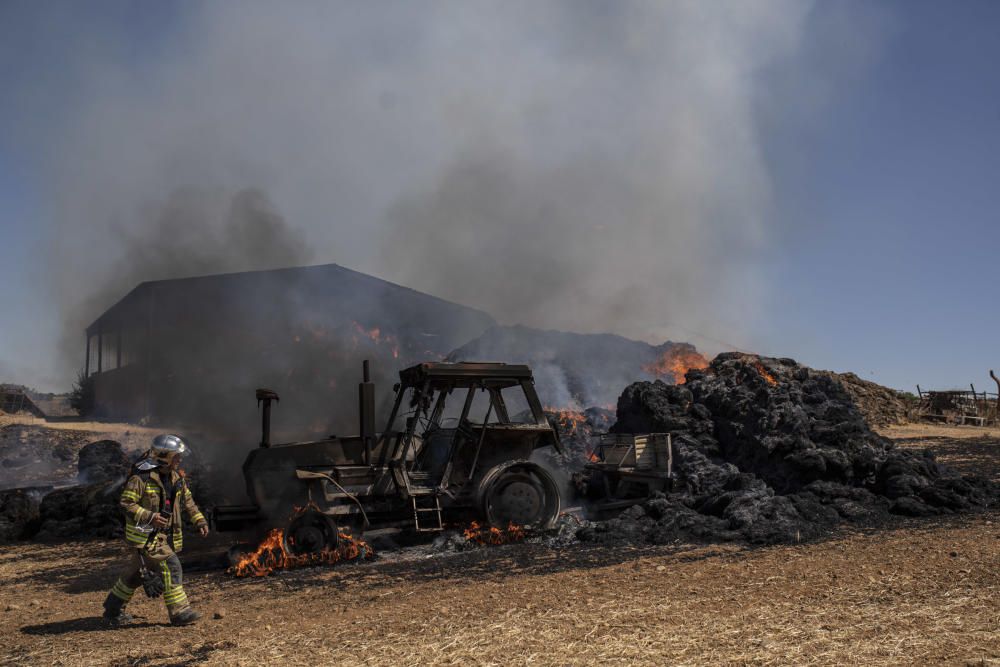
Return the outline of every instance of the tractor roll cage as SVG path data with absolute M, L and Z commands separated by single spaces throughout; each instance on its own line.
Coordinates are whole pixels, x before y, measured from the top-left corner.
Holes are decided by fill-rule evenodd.
M 416 413 L 407 419 L 404 437 L 397 439 L 389 460 L 405 460 L 422 414 L 428 414 L 428 431 L 439 426 L 448 396 L 456 389 L 468 389 L 458 422 L 459 426 L 470 423 L 468 417 L 477 389 L 489 392 L 490 402 L 479 433 L 480 446 L 489 424 L 490 415 L 495 412 L 499 423 L 491 427 L 521 428 L 543 428 L 551 432 L 557 451 L 563 452 L 558 436 L 549 424 L 535 390 L 531 369 L 525 365 L 497 363 L 459 363 L 427 362 L 399 371 L 401 383 L 394 386 L 396 398 L 381 438 L 391 437 L 393 425 L 396 421 L 405 391 L 411 387 L 415 391 L 409 403 Z M 517 386 L 521 387 L 535 424 L 512 424 L 501 390 Z M 437 396 L 432 409 L 431 403 L 436 392 Z

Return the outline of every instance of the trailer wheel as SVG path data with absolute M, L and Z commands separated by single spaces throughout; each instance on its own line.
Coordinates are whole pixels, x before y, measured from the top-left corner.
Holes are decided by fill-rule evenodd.
M 339 533 L 336 525 L 332 518 L 314 509 L 308 509 L 299 513 L 292 518 L 284 532 L 283 541 L 284 547 L 287 552 L 295 555 L 314 553 L 336 548 L 339 541 Z
M 497 466 L 487 474 L 480 485 L 480 503 L 488 523 L 496 528 L 505 528 L 512 523 L 521 527 L 543 529 L 550 528 L 558 517 L 561 506 L 558 488 L 552 476 L 542 467 L 532 462 L 517 461 Z

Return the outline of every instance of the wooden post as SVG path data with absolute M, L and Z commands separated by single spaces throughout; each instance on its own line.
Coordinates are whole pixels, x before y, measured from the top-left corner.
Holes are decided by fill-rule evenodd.
M 990 376 L 996 383 L 998 388 L 997 405 L 996 404 L 997 412 L 997 417 L 1000 418 L 1000 378 L 999 380 L 992 369 L 989 372 Z
M 89 331 L 85 333 L 86 339 L 85 365 L 84 374 L 84 379 L 89 378 L 90 372 L 90 343 L 91 337 Z
M 99 326 L 98 333 L 98 341 L 97 350 L 98 354 L 97 359 L 98 363 L 97 368 L 97 373 L 101 373 L 103 369 L 102 365 L 103 347 L 103 331 Z

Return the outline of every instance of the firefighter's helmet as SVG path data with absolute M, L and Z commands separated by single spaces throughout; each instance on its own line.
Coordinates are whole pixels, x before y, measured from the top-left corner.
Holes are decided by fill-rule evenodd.
M 151 448 L 137 465 L 138 470 L 146 471 L 171 464 L 175 457 L 183 455 L 189 451 L 188 447 L 181 437 L 171 434 L 162 434 L 154 438 Z

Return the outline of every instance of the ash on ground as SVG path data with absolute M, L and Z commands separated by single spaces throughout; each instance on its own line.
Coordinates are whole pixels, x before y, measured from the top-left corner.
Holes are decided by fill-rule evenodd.
M 671 491 L 640 501 L 616 518 L 588 525 L 577 533 L 583 541 L 606 542 L 626 541 L 665 544 L 680 541 L 748 541 L 752 543 L 791 542 L 819 537 L 843 522 L 877 524 L 893 515 L 932 516 L 997 506 L 1000 485 L 982 478 L 956 475 L 938 464 L 930 451 L 901 450 L 872 430 L 841 380 L 833 374 L 812 370 L 793 361 L 728 352 L 717 357 L 706 370 L 688 372 L 685 385 L 669 385 L 662 382 L 637 382 L 628 387 L 619 399 L 615 433 L 669 432 L 673 436 L 675 477 Z

